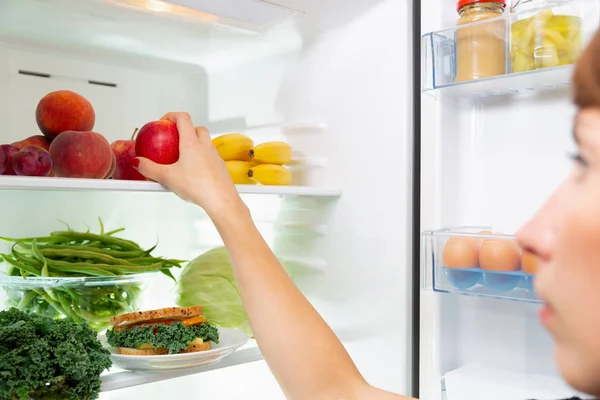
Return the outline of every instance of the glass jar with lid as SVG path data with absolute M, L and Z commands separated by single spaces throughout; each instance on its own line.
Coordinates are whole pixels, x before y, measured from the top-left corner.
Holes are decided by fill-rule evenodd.
M 521 72 L 544 68 L 561 66 L 575 63 L 582 50 L 582 1 L 568 0 L 513 0 L 511 7 L 511 40 L 510 59 L 512 72 Z
M 506 6 L 505 0 L 490 1 L 474 0 L 459 0 L 457 7 L 459 15 L 456 31 L 456 82 L 460 82 L 491 77 L 505 74 L 507 70 L 507 34 L 506 21 L 501 18 Z M 479 22 L 488 19 L 495 19 L 488 22 Z

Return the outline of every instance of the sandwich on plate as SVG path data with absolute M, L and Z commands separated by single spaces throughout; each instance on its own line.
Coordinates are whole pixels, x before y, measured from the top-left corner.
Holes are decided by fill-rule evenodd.
M 211 349 L 211 343 L 219 344 L 219 333 L 216 327 L 210 325 L 206 319 L 202 316 L 203 310 L 202 306 L 184 307 L 175 307 L 129 313 L 110 318 L 110 322 L 112 326 L 106 333 L 106 337 L 109 344 L 118 349 L 118 354 L 143 356 L 188 353 L 205 351 Z

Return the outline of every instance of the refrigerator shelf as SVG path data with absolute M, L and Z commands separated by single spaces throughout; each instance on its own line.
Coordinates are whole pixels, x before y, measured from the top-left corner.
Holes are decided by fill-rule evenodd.
M 600 8 L 595 0 L 567 0 L 544 7 L 513 12 L 506 11 L 501 16 L 461 25 L 449 29 L 423 34 L 421 40 L 421 91 L 439 97 L 476 99 L 497 96 L 518 95 L 569 87 L 573 66 L 587 42 L 596 30 Z
M 532 303 L 541 303 L 533 289 L 534 275 L 524 272 L 522 252 L 518 246 L 513 235 L 482 233 L 492 231 L 491 227 L 462 227 L 458 228 L 423 232 L 421 262 L 423 286 L 427 289 L 442 293 L 450 293 Z
M 64 191 L 109 191 L 132 192 L 168 192 L 170 191 L 158 183 L 152 182 L 113 180 L 66 178 L 40 177 L 0 176 L 0 190 L 41 190 Z M 281 186 L 237 185 L 239 194 L 258 194 L 327 197 L 337 197 L 341 196 L 341 189 L 303 186 Z
M 518 73 L 459 83 L 450 84 L 433 89 L 424 89 L 423 93 L 431 95 L 439 98 L 462 99 L 481 99 L 493 97 L 511 96 L 527 94 L 533 94 L 570 88 L 571 84 L 571 77 L 573 70 L 573 65 L 568 65 L 551 68 Z
M 105 392 L 172 379 L 230 367 L 262 360 L 262 355 L 257 346 L 252 348 L 240 349 L 217 363 L 186 369 L 155 373 L 135 372 L 122 370 L 118 369 L 112 370 L 101 376 L 102 383 L 101 390 Z

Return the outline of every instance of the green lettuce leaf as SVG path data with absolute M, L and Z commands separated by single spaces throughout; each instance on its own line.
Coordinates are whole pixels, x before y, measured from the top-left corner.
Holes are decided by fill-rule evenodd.
M 183 269 L 177 282 L 177 304 L 182 307 L 202 305 L 204 310 L 203 314 L 210 323 L 220 327 L 238 329 L 253 337 L 245 309 L 240 296 L 229 257 L 225 247 L 217 247 L 206 252 L 190 262 Z

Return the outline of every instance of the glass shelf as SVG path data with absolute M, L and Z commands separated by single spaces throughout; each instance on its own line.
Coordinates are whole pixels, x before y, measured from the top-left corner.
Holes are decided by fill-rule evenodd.
M 512 235 L 485 233 L 493 231 L 490 227 L 463 227 L 459 228 L 422 232 L 422 250 L 421 259 L 423 286 L 427 289 L 437 292 L 458 294 L 534 303 L 541 303 L 533 289 L 534 275 L 523 271 L 523 255 Z
M 136 372 L 123 370 L 115 368 L 101 376 L 102 383 L 101 392 L 107 392 L 117 390 L 129 387 L 142 385 L 201 373 L 216 370 L 263 360 L 262 355 L 258 347 L 241 348 L 222 360 L 213 364 L 198 366 L 198 367 L 169 371 L 152 373 L 148 372 Z
M 422 92 L 438 97 L 463 98 L 475 99 L 496 96 L 518 95 L 550 90 L 563 89 L 569 86 L 573 67 L 586 43 L 597 29 L 600 6 L 596 0 L 567 0 L 548 7 L 514 13 L 506 12 L 500 17 L 458 26 L 454 28 L 428 33 L 422 36 L 421 69 Z
M 158 183 L 152 182 L 116 180 L 41 177 L 0 176 L 0 191 L 11 190 L 42 190 L 65 191 L 108 191 L 131 192 L 169 192 L 169 190 Z M 341 196 L 341 190 L 336 188 L 328 188 L 304 186 L 270 186 L 248 185 L 237 185 L 238 192 L 241 194 L 259 194 L 328 197 L 337 197 Z

